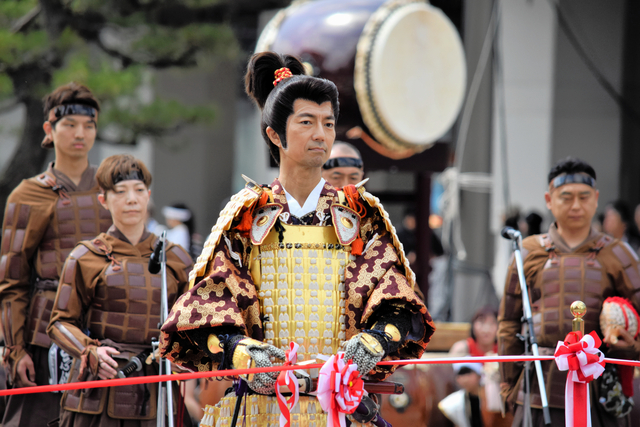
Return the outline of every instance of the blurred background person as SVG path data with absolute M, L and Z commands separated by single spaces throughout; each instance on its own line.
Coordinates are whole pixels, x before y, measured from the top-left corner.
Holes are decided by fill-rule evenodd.
M 146 226 L 148 231 L 157 235 L 157 236 L 161 236 L 162 232 L 166 230 L 166 227 L 160 223 L 154 218 L 155 210 L 155 206 L 152 199 L 150 199 L 147 208 L 147 213 Z
M 497 338 L 498 325 L 497 316 L 497 310 L 492 307 L 483 307 L 476 312 L 472 318 L 470 336 L 466 339 L 454 343 L 449 352 L 451 356 L 469 356 L 476 357 L 498 355 Z M 486 426 L 510 426 L 514 417 L 508 413 L 503 419 L 502 412 L 502 401 L 500 395 L 500 376 L 497 362 L 480 364 L 480 372 L 483 377 L 482 389 L 479 394 L 482 414 Z M 464 381 L 465 388 L 459 381 L 461 375 L 458 371 L 456 379 L 460 386 L 468 392 L 473 392 L 466 386 L 474 381 Z
M 189 252 L 190 256 L 195 260 L 199 255 L 202 250 L 203 240 L 201 236 L 195 232 L 195 219 L 191 210 L 183 203 L 176 203 L 172 205 L 163 207 L 162 212 L 165 218 L 165 222 L 168 228 L 167 235 L 167 239 L 172 242 L 179 245 Z
M 322 172 L 322 177 L 330 184 L 336 188 L 342 188 L 347 185 L 352 184 L 356 184 L 363 180 L 364 175 L 362 158 L 358 149 L 350 143 L 339 141 L 335 141 L 331 151 L 329 160 L 323 165 Z
M 603 224 L 603 231 L 611 236 L 629 244 L 634 250 L 637 253 L 640 248 L 640 235 L 632 217 L 630 208 L 627 203 L 621 200 L 617 200 L 608 204 L 605 209 Z

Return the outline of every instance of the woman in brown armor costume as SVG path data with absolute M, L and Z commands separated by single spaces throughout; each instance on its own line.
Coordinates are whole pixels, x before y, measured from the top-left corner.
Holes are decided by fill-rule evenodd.
M 199 371 L 252 366 L 271 366 L 273 360 L 281 359 L 292 341 L 299 344 L 298 361 L 318 359 L 318 354 L 329 356 L 344 348 L 346 360 L 352 359 L 367 381 L 383 380 L 394 370 L 388 366 L 375 366 L 379 360 L 420 357 L 433 332 L 433 324 L 425 306 L 413 291 L 415 280 L 387 214 L 377 199 L 360 187 L 349 185 L 338 191 L 321 178 L 322 166 L 328 159 L 335 137 L 335 124 L 339 113 L 337 89 L 331 81 L 304 75 L 304 68 L 298 59 L 269 52 L 253 55 L 245 78 L 247 92 L 262 110 L 262 134 L 280 168 L 279 177 L 269 186 L 261 186 L 249 180 L 247 186 L 233 197 L 221 214 L 190 277 L 192 288 L 178 299 L 162 329 L 162 352 L 175 363 Z M 241 414 L 237 424 L 260 425 L 277 424 L 280 414 L 274 393 L 276 374 L 256 374 L 247 378 L 249 390 L 246 415 Z M 304 384 L 299 404 L 291 417 L 292 426 L 326 426 L 326 416 L 315 397 L 303 394 L 311 388 Z M 237 400 L 235 392 L 230 392 L 211 412 L 217 425 L 230 425 Z M 309 372 L 312 380 L 318 376 L 317 369 Z
M 96 177 L 102 191 L 99 197 L 100 203 L 112 214 L 114 226 L 94 239 L 80 242 L 67 259 L 61 275 L 61 285 L 57 293 L 47 333 L 56 344 L 76 359 L 70 374 L 70 382 L 114 378 L 133 356 L 137 356 L 144 361 L 151 350 L 151 340 L 159 335 L 161 277 L 148 271 L 149 259 L 159 238 L 145 229 L 145 220 L 150 194 L 151 175 L 143 163 L 129 155 L 115 155 L 104 160 L 98 169 Z M 65 392 L 62 399 L 61 426 L 156 426 L 157 384 L 148 384 Z M 169 244 L 167 248 L 167 290 L 169 307 L 178 295 L 185 291 L 192 264 L 190 257 L 180 246 Z M 132 375 L 157 375 L 157 364 L 143 364 L 142 370 Z

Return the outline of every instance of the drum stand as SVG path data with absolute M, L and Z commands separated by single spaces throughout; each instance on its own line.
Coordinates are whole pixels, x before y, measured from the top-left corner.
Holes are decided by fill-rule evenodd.
M 173 408 L 173 398 L 171 381 L 167 381 L 158 383 L 157 425 L 157 427 L 165 427 L 165 412 L 168 418 L 167 427 L 174 427 Z M 158 244 L 161 245 L 160 259 L 161 261 L 161 305 L 159 330 L 168 316 L 168 300 L 167 279 L 166 242 L 166 230 L 164 230 Z M 164 358 L 160 358 L 159 363 L 159 375 L 171 374 L 171 365 L 170 361 Z M 158 346 L 158 341 L 154 339 L 153 346 L 154 356 Z
M 529 348 L 535 357 L 539 356 L 538 346 L 534 331 L 528 289 L 524 273 L 523 261 L 520 248 L 521 246 L 522 237 L 520 233 L 516 231 L 517 235 L 511 238 L 512 242 L 521 291 L 523 306 L 523 316 L 522 321 L 527 324 L 523 334 L 519 334 L 519 338 L 524 342 L 525 350 L 525 355 L 529 355 Z M 551 425 L 549 409 L 543 375 L 540 361 L 536 360 L 534 363 L 540 390 L 540 395 L 542 404 L 543 416 L 545 425 Z M 524 378 L 525 382 L 525 393 L 524 412 L 523 427 L 527 427 L 532 426 L 530 394 L 530 366 L 531 362 L 527 361 L 525 364 Z

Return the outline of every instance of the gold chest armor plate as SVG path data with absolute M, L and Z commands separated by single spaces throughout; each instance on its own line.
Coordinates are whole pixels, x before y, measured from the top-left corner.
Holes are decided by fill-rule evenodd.
M 264 322 L 265 342 L 287 350 L 291 340 L 299 344 L 298 361 L 314 359 L 317 354 L 331 355 L 336 353 L 345 339 L 345 298 L 344 275 L 347 264 L 353 259 L 350 247 L 340 245 L 333 227 L 307 226 L 282 225 L 285 229 L 283 242 L 279 244 L 277 231 L 273 228 L 260 246 L 253 246 L 251 272 L 257 290 Z

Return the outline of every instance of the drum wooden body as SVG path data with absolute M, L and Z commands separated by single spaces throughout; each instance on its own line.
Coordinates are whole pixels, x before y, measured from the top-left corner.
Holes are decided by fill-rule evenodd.
M 306 63 L 311 74 L 331 80 L 337 85 L 340 95 L 340 114 L 337 131 L 339 138 L 356 125 L 362 128 L 387 149 L 397 151 L 411 150 L 419 152 L 427 148 L 451 128 L 461 108 L 465 90 L 466 70 L 463 48 L 457 30 L 444 14 L 424 1 L 412 0 L 317 0 L 294 2 L 291 6 L 279 12 L 264 29 L 257 44 L 257 51 L 273 50 L 279 53 L 296 55 Z

